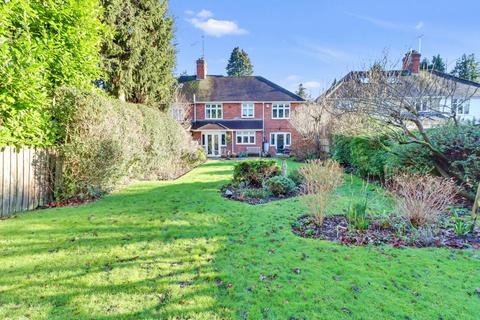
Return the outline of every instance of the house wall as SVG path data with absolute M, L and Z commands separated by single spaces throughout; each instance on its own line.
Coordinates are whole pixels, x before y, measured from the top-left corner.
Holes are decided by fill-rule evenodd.
M 236 120 L 240 119 L 251 120 L 264 120 L 264 131 L 256 131 L 256 143 L 253 145 L 242 145 L 236 143 L 236 133 L 234 130 L 231 142 L 233 145 L 233 153 L 237 154 L 241 152 L 246 152 L 248 147 L 258 147 L 263 148 L 263 142 L 265 141 L 270 142 L 270 132 L 287 132 L 291 133 L 292 145 L 297 141 L 300 141 L 301 137 L 298 132 L 291 124 L 289 119 L 272 119 L 272 103 L 263 103 L 255 103 L 255 109 L 254 118 L 241 118 L 241 103 L 223 103 L 223 120 Z M 196 112 L 196 120 L 205 120 L 205 103 L 197 103 L 191 111 L 191 118 L 194 119 L 194 113 L 193 109 L 195 108 Z M 201 143 L 201 132 L 193 132 L 192 134 L 193 138 Z M 302 104 L 300 103 L 293 103 L 290 104 L 290 114 Z M 230 143 L 225 150 L 232 151 L 232 146 Z M 275 148 L 270 148 L 271 153 L 275 154 Z M 265 115 L 263 114 L 263 110 L 265 110 Z

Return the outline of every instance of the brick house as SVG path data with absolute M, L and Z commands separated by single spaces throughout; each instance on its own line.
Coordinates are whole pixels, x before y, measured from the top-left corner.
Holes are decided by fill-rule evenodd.
M 193 76 L 181 76 L 179 80 L 182 94 L 186 97 L 191 105 L 190 115 L 192 124 L 191 131 L 194 139 L 204 146 L 207 156 L 212 157 L 219 157 L 223 155 L 237 155 L 241 153 L 259 154 L 268 152 L 272 155 L 286 153 L 294 141 L 301 139 L 300 135 L 292 126 L 289 120 L 292 111 L 306 101 L 301 97 L 259 76 L 249 76 L 231 77 L 216 75 L 207 75 L 207 65 L 205 59 L 201 58 L 196 61 L 197 74 Z

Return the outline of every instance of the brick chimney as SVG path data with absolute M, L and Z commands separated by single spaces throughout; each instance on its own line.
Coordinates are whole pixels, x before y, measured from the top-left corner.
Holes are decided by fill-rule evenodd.
M 408 71 L 414 74 L 418 74 L 420 67 L 420 62 L 421 54 L 418 52 L 414 50 L 410 50 L 410 51 L 406 53 L 403 59 L 402 58 L 403 66 L 402 68 L 404 71 Z
M 205 79 L 207 75 L 207 64 L 204 58 L 202 57 L 203 58 L 199 58 L 196 62 L 196 68 L 197 72 L 196 75 L 198 80 L 203 79 Z

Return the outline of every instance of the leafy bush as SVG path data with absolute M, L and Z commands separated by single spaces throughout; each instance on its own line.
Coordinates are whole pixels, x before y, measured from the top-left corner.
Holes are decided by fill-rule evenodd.
M 397 211 L 415 226 L 419 226 L 430 225 L 438 222 L 440 216 L 447 208 L 453 204 L 456 194 L 456 188 L 453 180 L 439 178 L 430 175 L 404 174 L 396 175 L 392 180 L 391 185 L 392 194 L 396 202 Z
M 290 178 L 282 176 L 274 176 L 269 179 L 265 182 L 265 186 L 273 195 L 278 196 L 284 196 L 294 191 L 296 187 L 295 183 Z
M 61 134 L 59 156 L 62 162 L 62 181 L 57 185 L 56 196 L 61 199 L 91 194 L 93 189 L 106 191 L 132 179 L 167 179 L 179 176 L 204 160 L 205 156 L 192 141 L 190 135 L 175 121 L 166 114 L 154 108 L 138 104 L 131 104 L 112 99 L 93 92 L 83 92 L 76 89 L 65 88 L 57 91 L 54 108 L 55 114 Z
M 235 164 L 233 176 L 233 182 L 238 183 L 243 182 L 252 187 L 256 187 L 257 188 L 262 187 L 264 181 L 272 177 L 280 174 L 280 168 L 277 163 L 273 160 L 247 160 Z
M 312 215 L 314 215 L 318 225 L 322 225 L 325 215 L 326 208 L 331 198 L 331 194 L 337 187 L 341 185 L 343 177 L 343 171 L 338 162 L 329 159 L 325 161 L 317 160 L 310 160 L 300 168 L 300 171 L 305 178 L 304 189 L 305 192 L 308 196 L 302 198 L 305 205 Z
M 1 21 L 0 26 L 0 90 L 0 145 L 22 145 L 45 146 L 55 144 L 57 136 L 50 108 L 51 100 L 55 89 L 64 85 L 89 86 L 91 81 L 98 78 L 101 71 L 99 67 L 100 57 L 99 53 L 104 28 L 98 19 L 102 12 L 98 0 L 70 1 L 34 1 L 21 0 L 17 1 L 2 1 L 0 8 Z
M 296 186 L 299 186 L 303 184 L 305 180 L 305 178 L 302 173 L 297 169 L 293 169 L 295 170 L 291 170 L 288 174 L 288 178 L 289 178 L 294 182 Z
M 333 139 L 332 154 L 332 158 L 344 165 L 348 165 L 354 168 L 359 175 L 364 176 L 378 177 L 381 178 L 384 176 L 385 164 L 389 155 L 388 151 L 383 148 L 383 145 L 390 143 L 386 137 L 366 137 L 362 136 L 356 137 L 350 137 L 338 136 Z
M 295 140 L 291 147 L 291 151 L 290 154 L 298 161 L 302 162 L 304 161 L 313 159 L 318 158 L 316 147 L 313 141 L 302 139 L 298 139 L 296 140 Z M 326 154 L 321 157 L 322 158 L 326 158 L 327 156 Z

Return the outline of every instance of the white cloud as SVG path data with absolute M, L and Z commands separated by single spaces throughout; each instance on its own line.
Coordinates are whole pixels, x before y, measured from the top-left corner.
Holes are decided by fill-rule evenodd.
M 316 45 L 313 41 L 305 40 L 299 40 L 295 50 L 303 54 L 311 56 L 321 61 L 326 63 L 341 62 L 348 62 L 352 60 L 352 55 L 346 52 L 332 47 L 328 47 L 321 45 Z
M 185 14 L 188 15 L 192 16 L 193 15 L 196 13 L 192 10 L 185 10 Z
M 303 86 L 308 89 L 314 89 L 319 88 L 321 87 L 321 83 L 317 81 L 311 80 L 313 81 L 307 81 L 303 83 Z
M 213 16 L 213 13 L 211 11 L 204 9 L 203 9 L 197 13 L 197 16 L 201 18 L 205 19 L 209 18 Z
M 422 27 L 423 29 L 424 23 L 423 21 L 422 21 L 420 21 L 416 24 L 415 29 L 420 30 Z
M 293 74 L 286 77 L 287 82 L 288 81 L 297 81 L 301 79 L 302 78 L 298 75 Z
M 187 19 L 193 26 L 203 31 L 208 35 L 216 37 L 221 37 L 227 35 L 241 35 L 249 33 L 244 29 L 239 27 L 236 22 L 227 20 L 219 20 L 211 18 L 207 20 L 195 18 L 190 18 L 192 19 Z

